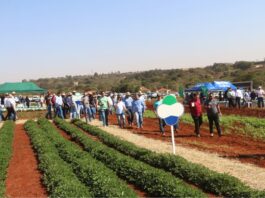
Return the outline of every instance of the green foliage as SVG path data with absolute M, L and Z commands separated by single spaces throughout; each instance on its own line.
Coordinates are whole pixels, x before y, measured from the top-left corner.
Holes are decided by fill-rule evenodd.
M 211 170 L 203 166 L 199 165 L 189 162 L 182 157 L 169 154 L 158 154 L 143 148 L 140 148 L 129 142 L 120 139 L 96 127 L 87 124 L 79 120 L 75 120 L 74 123 L 75 124 L 87 132 L 98 137 L 103 143 L 127 155 L 131 156 L 148 164 L 152 166 L 160 168 L 170 172 L 174 175 L 182 179 L 199 187 L 205 191 L 213 193 L 216 195 L 220 196 L 220 195 L 228 197 L 253 197 L 262 195 L 265 196 L 264 192 L 255 191 L 245 185 L 236 178 L 225 174 L 221 174 Z
M 204 82 L 216 80 L 227 80 L 237 82 L 242 80 L 253 81 L 255 87 L 264 83 L 264 76 L 265 72 L 264 68 L 255 68 L 255 64 L 265 64 L 252 62 L 240 61 L 234 64 L 220 63 L 216 63 L 212 66 L 208 66 L 204 68 L 177 69 L 163 70 L 156 69 L 148 71 L 140 72 L 122 73 L 118 72 L 106 74 L 101 74 L 95 73 L 94 75 L 74 76 L 69 76 L 58 78 L 46 78 L 35 80 L 30 80 L 44 88 L 56 91 L 61 89 L 65 91 L 70 91 L 74 90 L 81 91 L 89 89 L 96 90 L 110 90 L 118 92 L 137 92 L 142 85 L 151 90 L 154 91 L 163 87 L 177 91 L 179 83 L 185 87 L 191 86 L 199 82 Z M 74 86 L 74 82 L 78 82 L 78 86 Z
M 14 126 L 15 126 L 14 122 L 10 121 L 6 121 L 0 130 L 0 197 L 4 197 L 5 193 L 5 182 L 7 173 L 7 169 L 9 164 L 10 159 L 12 155 L 12 145 L 14 130 Z
M 129 182 L 134 184 L 149 194 L 149 196 L 158 197 L 205 197 L 207 196 L 200 191 L 191 187 L 180 180 L 174 177 L 170 174 L 162 170 L 155 168 L 144 163 L 122 154 L 119 152 L 101 143 L 92 140 L 82 132 L 78 129 L 72 125 L 64 121 L 59 119 L 55 119 L 55 123 L 61 128 L 67 132 L 72 138 L 81 143 L 85 150 L 89 152 L 95 158 L 103 162 L 107 166 L 113 170 L 121 177 Z
M 45 133 L 56 147 L 61 158 L 66 161 L 70 165 L 77 176 L 80 180 L 88 186 L 94 197 L 137 197 L 134 191 L 130 189 L 124 181 L 120 180 L 112 170 L 108 169 L 105 165 L 100 162 L 96 160 L 90 155 L 86 152 L 82 150 L 75 144 L 68 141 L 64 139 L 52 125 L 48 120 L 44 119 L 39 119 L 38 122 Z
M 86 186 L 80 182 L 66 162 L 63 161 L 58 154 L 56 149 L 52 143 L 49 140 L 45 134 L 38 126 L 34 121 L 27 121 L 24 126 L 26 130 L 30 137 L 33 147 L 36 152 L 38 156 L 39 164 L 39 168 L 43 173 L 43 182 L 47 189 L 49 193 L 50 197 L 92 197 Z

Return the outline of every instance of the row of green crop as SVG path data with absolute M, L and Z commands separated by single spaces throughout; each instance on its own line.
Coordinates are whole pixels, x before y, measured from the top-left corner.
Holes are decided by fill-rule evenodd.
M 58 131 L 48 120 L 44 119 L 39 119 L 38 122 L 41 128 L 42 128 L 46 135 L 55 146 L 56 147 L 61 158 L 66 161 L 70 165 L 74 172 L 81 181 L 87 185 L 94 197 L 137 197 L 136 193 L 131 189 L 128 186 L 125 182 L 119 179 L 115 173 L 100 162 L 96 160 L 88 153 L 84 151 L 76 144 L 64 139 L 58 132 Z
M 14 126 L 15 126 L 14 122 L 10 121 L 6 121 L 0 130 L 0 197 L 4 197 L 5 191 L 5 179 L 6 181 L 7 170 L 11 156 L 12 156 L 12 146 L 14 130 Z
M 91 140 L 87 135 L 74 126 L 60 119 L 54 119 L 55 123 L 61 128 L 67 132 L 73 139 L 81 144 L 85 150 L 91 154 L 95 158 L 103 162 L 107 166 L 116 172 L 116 174 L 129 182 L 134 184 L 140 188 L 144 191 L 148 193 L 149 196 L 158 197 L 207 197 L 204 193 L 197 189 L 192 188 L 192 187 L 180 180 L 176 178 L 171 174 L 164 171 L 160 169 L 155 168 L 147 164 L 125 155 L 99 142 Z
M 220 118 L 220 123 L 222 127 L 224 127 L 225 132 L 235 132 L 243 134 L 256 139 L 265 140 L 265 119 L 263 118 L 250 117 L 246 116 L 228 115 L 222 115 Z M 188 114 L 184 114 L 181 118 L 181 122 L 187 123 L 189 124 L 193 124 L 193 120 L 191 116 Z M 156 116 L 154 112 L 149 110 L 147 110 L 144 115 L 145 117 L 150 118 L 156 118 Z M 208 120 L 207 115 L 203 115 L 203 121 L 207 123 L 208 123 Z
M 87 188 L 84 184 L 80 182 L 73 172 L 71 168 L 68 164 L 61 159 L 56 149 L 43 132 L 34 121 L 27 121 L 24 126 L 26 130 L 30 137 L 31 142 L 38 156 L 39 164 L 39 168 L 43 173 L 43 182 L 46 187 L 50 197 L 91 197 L 91 195 Z
M 151 165 L 155 167 L 158 167 L 170 172 L 174 175 L 201 188 L 206 191 L 219 195 L 227 196 L 232 197 L 246 197 L 265 196 L 264 192 L 259 192 L 252 189 L 248 187 L 241 182 L 237 179 L 233 177 L 226 174 L 221 174 L 213 171 L 203 166 L 189 162 L 183 158 L 179 156 L 168 154 L 159 154 L 143 148 L 140 148 L 129 142 L 120 139 L 96 127 L 87 124 L 79 120 L 75 120 L 74 124 L 93 135 L 97 136 L 103 143 L 111 147 L 116 149 L 125 154 L 131 156 L 135 158 Z

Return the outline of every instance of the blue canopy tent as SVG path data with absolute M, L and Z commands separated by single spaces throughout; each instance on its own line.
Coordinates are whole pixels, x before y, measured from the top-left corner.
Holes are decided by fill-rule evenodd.
M 225 91 L 229 88 L 233 89 L 234 90 L 238 89 L 235 87 L 237 86 L 234 86 L 231 82 L 227 81 L 215 81 L 211 84 L 215 85 L 213 86 L 216 87 L 216 90 L 221 91 Z
M 207 89 L 208 91 L 215 90 L 216 88 L 213 84 L 208 82 L 203 82 L 205 83 L 198 83 L 194 86 L 191 88 L 186 89 L 185 91 L 188 92 L 199 92 L 204 90 L 202 89 Z
M 230 88 L 234 90 L 237 88 L 230 82 L 228 81 L 215 81 L 211 83 L 210 82 L 198 83 L 194 86 L 185 90 L 187 92 L 200 92 L 206 89 L 208 91 L 225 91 L 229 88 Z

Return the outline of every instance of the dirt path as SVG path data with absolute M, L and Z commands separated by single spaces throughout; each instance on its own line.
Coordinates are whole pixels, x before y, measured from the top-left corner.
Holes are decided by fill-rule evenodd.
M 265 189 L 265 169 L 255 166 L 256 165 L 242 163 L 237 160 L 226 159 L 218 156 L 218 154 L 211 153 L 200 151 L 196 149 L 192 148 L 179 144 L 177 144 L 176 151 L 177 155 L 179 155 L 192 162 L 204 165 L 210 169 L 222 173 L 227 173 L 238 178 L 245 183 L 250 186 L 256 189 Z M 111 125 L 111 126 L 104 128 L 100 125 L 102 124 L 96 120 L 92 122 L 92 125 L 98 126 L 104 130 L 112 134 L 120 137 L 131 142 L 137 145 L 157 152 L 164 153 L 172 153 L 172 148 L 170 142 L 166 141 L 157 140 L 152 138 L 147 138 L 142 135 L 137 134 L 129 130 L 124 129 L 120 129 L 116 126 Z M 141 131 L 136 132 L 141 134 Z
M 37 160 L 33 151 L 31 147 L 29 138 L 25 132 L 22 124 L 17 124 L 15 129 L 15 133 L 13 143 L 13 155 L 11 161 L 9 165 L 6 183 L 6 196 L 9 197 L 47 197 L 46 191 L 41 182 L 41 175 L 37 168 Z

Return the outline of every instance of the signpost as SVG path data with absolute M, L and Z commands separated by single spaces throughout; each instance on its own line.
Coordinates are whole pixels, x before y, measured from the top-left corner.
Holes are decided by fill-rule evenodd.
M 174 95 L 168 95 L 162 100 L 162 104 L 159 105 L 157 109 L 157 113 L 160 118 L 165 120 L 165 123 L 170 126 L 171 126 L 171 134 L 172 140 L 173 152 L 175 155 L 175 147 L 174 132 L 174 128 L 173 126 L 178 123 L 179 119 L 179 117 L 183 115 L 184 111 L 184 106 L 180 103 L 179 103 Z

